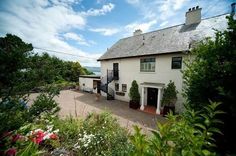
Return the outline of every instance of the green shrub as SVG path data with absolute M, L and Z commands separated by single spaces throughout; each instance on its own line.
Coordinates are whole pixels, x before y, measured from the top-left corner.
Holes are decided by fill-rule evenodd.
M 82 120 L 71 118 L 73 117 L 68 117 L 70 118 L 62 119 L 58 119 L 54 121 L 54 124 L 56 128 L 60 130 L 58 134 L 59 134 L 60 139 L 61 143 L 61 146 L 69 150 L 71 150 L 76 142 L 77 142 L 79 135 L 79 130 L 82 124 Z
M 59 89 L 56 87 L 50 85 L 45 88 L 45 92 L 40 94 L 33 103 L 29 110 L 29 112 L 32 117 L 36 117 L 42 113 L 42 112 L 46 112 L 52 114 L 53 114 L 57 113 L 60 109 L 57 102 L 53 99 L 55 96 L 59 94 Z
M 216 155 L 216 154 L 213 148 L 215 144 L 213 137 L 214 134 L 221 133 L 217 127 L 218 124 L 221 123 L 218 119 L 218 115 L 224 113 L 218 109 L 219 103 L 211 102 L 211 105 L 204 107 L 203 111 L 199 112 L 195 112 L 192 110 L 188 110 L 182 115 L 173 115 L 171 112 L 168 116 L 168 122 L 162 124 L 158 124 L 158 131 L 152 131 L 153 135 L 149 140 L 144 135 L 140 133 L 140 128 L 135 127 L 135 134 L 132 136 L 130 138 L 134 148 L 130 155 L 158 155 L 162 156 L 169 155 L 180 155 L 184 156 L 195 155 L 203 156 Z
M 104 113 L 100 114 L 91 114 L 85 119 L 81 128 L 80 129 L 79 136 L 77 142 L 74 146 L 74 149 L 79 153 L 77 154 L 86 155 L 92 155 L 90 156 L 97 155 L 127 155 L 127 149 L 129 149 L 130 145 L 128 142 L 128 138 L 127 136 L 128 134 L 126 130 L 120 127 L 116 119 L 112 117 L 109 113 Z
M 166 85 L 168 86 L 164 88 L 164 91 L 163 96 L 161 102 L 162 106 L 174 106 L 177 99 L 177 95 L 178 91 L 177 92 L 176 87 L 173 81 L 170 81 L 168 85 Z
M 24 123 L 28 121 L 28 111 L 24 102 L 23 101 L 23 100 L 11 98 L 6 98 L 8 99 L 3 99 L 0 103 L 0 137 L 4 132 L 8 132 L 17 129 L 23 125 Z
M 130 89 L 129 95 L 132 101 L 138 101 L 139 103 L 140 99 L 139 88 L 137 83 L 136 80 L 133 80 L 132 85 Z

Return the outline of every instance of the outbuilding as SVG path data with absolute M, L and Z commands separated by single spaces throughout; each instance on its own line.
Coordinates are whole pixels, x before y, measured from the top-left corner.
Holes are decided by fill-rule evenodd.
M 100 76 L 96 75 L 82 75 L 80 76 L 79 77 L 79 82 L 80 90 L 83 91 L 91 93 L 100 93 L 100 83 L 101 79 Z

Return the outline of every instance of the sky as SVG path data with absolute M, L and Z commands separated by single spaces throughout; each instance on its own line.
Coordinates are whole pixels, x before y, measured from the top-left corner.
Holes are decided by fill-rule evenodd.
M 0 37 L 4 37 L 8 32 L 18 36 L 28 43 L 32 43 L 35 48 L 33 52 L 38 53 L 47 52 L 64 60 L 78 61 L 84 66 L 101 66 L 97 59 L 110 47 L 121 38 L 132 36 L 135 29 L 140 29 L 144 32 L 148 32 L 175 25 L 184 23 L 185 19 L 185 14 L 188 8 L 194 7 L 198 5 L 202 8 L 202 18 L 206 18 L 226 13 L 230 13 L 231 9 L 230 5 L 236 0 L 0 0 Z M 61 54 L 57 52 L 67 53 L 72 55 Z

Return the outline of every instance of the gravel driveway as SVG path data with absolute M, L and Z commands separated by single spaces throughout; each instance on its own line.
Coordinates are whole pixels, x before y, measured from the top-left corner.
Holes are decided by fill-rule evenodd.
M 65 91 L 61 91 L 59 96 L 54 98 L 59 104 L 61 108 L 61 110 L 58 114 L 62 117 L 70 116 L 79 117 L 84 117 L 88 115 L 89 113 L 93 112 L 97 112 L 97 113 L 106 111 L 111 112 L 113 116 L 117 118 L 121 126 L 128 128 L 132 133 L 133 129 L 132 127 L 133 125 L 137 125 L 141 127 L 145 133 L 149 133 L 150 130 L 156 128 L 156 123 L 159 122 L 165 122 L 165 118 L 162 117 L 162 116 L 150 114 L 137 110 L 130 109 L 127 102 L 124 102 L 116 100 L 106 100 L 105 97 L 101 97 L 97 102 L 95 95 L 95 94 L 86 93 L 84 92 L 80 92 L 69 90 L 63 90 Z M 31 100 L 35 99 L 38 94 L 32 94 L 30 97 Z

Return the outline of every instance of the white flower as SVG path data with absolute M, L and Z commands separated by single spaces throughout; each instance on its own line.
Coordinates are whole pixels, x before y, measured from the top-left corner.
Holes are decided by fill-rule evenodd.
M 50 139 L 50 137 L 52 134 L 53 133 L 48 133 L 43 137 L 43 141 L 44 140 Z
M 57 129 L 52 132 L 57 133 L 59 132 L 59 129 Z
M 35 130 L 33 131 L 35 132 L 44 131 L 41 129 L 37 129 Z

